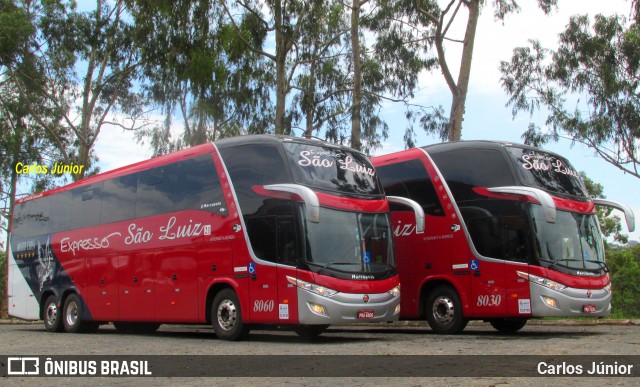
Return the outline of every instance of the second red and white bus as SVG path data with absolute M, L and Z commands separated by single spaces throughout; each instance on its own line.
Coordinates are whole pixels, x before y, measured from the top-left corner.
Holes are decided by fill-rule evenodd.
M 434 331 L 441 333 L 456 333 L 462 331 L 470 319 L 489 321 L 498 331 L 513 332 L 522 328 L 529 318 L 549 316 L 608 316 L 611 308 L 611 285 L 604 254 L 604 243 L 595 210 L 596 205 L 612 206 L 624 210 L 629 231 L 633 231 L 635 222 L 632 211 L 625 205 L 589 197 L 580 176 L 567 160 L 559 155 L 528 146 L 500 142 L 464 141 L 416 148 L 372 159 L 387 194 L 413 199 L 423 207 L 426 220 L 424 233 L 415 230 L 412 215 L 400 208 L 391 208 L 398 268 L 402 284 L 401 319 L 426 319 Z
M 25 319 L 43 319 L 47 330 L 72 332 L 96 330 L 100 323 L 112 322 L 121 331 L 154 331 L 162 323 L 211 323 L 218 338 L 233 340 L 243 338 L 254 324 L 286 325 L 307 336 L 319 335 L 328 325 L 337 323 L 393 321 L 399 317 L 400 287 L 394 259 L 388 203 L 371 163 L 362 153 L 319 141 L 265 135 L 232 138 L 209 143 L 94 176 L 69 185 L 17 201 L 10 238 L 9 271 L 9 314 Z

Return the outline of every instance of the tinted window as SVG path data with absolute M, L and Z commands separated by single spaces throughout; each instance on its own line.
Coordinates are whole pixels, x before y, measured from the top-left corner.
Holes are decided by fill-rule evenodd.
M 225 203 L 221 185 L 210 154 L 205 155 L 183 161 L 179 163 L 179 173 L 177 183 L 176 202 L 175 211 L 187 210 L 192 209 L 209 211 L 224 216 L 228 215 L 228 209 Z
M 375 170 L 369 160 L 363 154 L 356 152 L 351 152 L 335 147 L 310 145 L 300 143 L 288 142 L 283 144 L 289 158 L 294 180 L 299 183 L 325 190 L 359 194 L 380 195 L 382 191 L 379 186 Z
M 103 183 L 101 182 L 72 190 L 71 219 L 70 229 L 74 229 L 88 227 L 100 224 L 101 204 L 101 199 Z
M 279 200 L 270 200 L 268 204 L 263 207 L 263 211 L 259 214 L 245 217 L 245 222 L 252 248 L 256 256 L 262 259 L 274 262 L 286 264 L 295 265 L 298 258 L 302 255 L 300 239 L 300 233 L 298 229 L 299 222 L 294 214 L 296 204 L 290 202 Z
M 176 200 L 175 190 L 177 178 L 177 164 L 171 164 L 165 166 L 154 168 L 140 172 L 138 176 L 138 183 L 135 208 L 135 218 L 157 215 L 174 211 L 174 204 Z
M 393 196 L 397 196 L 409 198 L 419 203 L 426 214 L 437 216 L 444 216 L 444 212 L 433 184 L 422 162 L 415 159 L 408 161 L 382 166 L 377 168 L 378 173 L 386 195 Z M 404 206 L 392 204 L 392 211 L 409 211 L 410 209 Z
M 49 232 L 53 233 L 68 230 L 70 227 L 71 214 L 72 198 L 72 193 L 68 191 L 49 196 L 50 209 Z
M 49 211 L 49 198 L 47 197 L 37 199 L 28 201 L 16 206 L 14 217 L 13 233 L 21 237 L 29 237 L 47 234 L 48 233 Z
M 499 259 L 522 262 L 527 262 L 531 250 L 528 235 L 530 235 L 525 205 L 523 202 L 489 199 L 462 203 L 458 205 L 476 250 L 483 256 Z
M 514 185 L 515 180 L 505 158 L 502 153 L 496 150 L 459 150 L 434 154 L 431 156 L 439 169 L 452 192 L 455 200 L 460 201 L 472 199 L 480 197 L 473 190 L 474 187 L 494 187 Z
M 105 224 L 129 219 L 134 216 L 134 212 L 136 200 L 136 193 L 138 174 L 132 174 L 108 180 L 104 182 L 104 187 L 102 199 L 101 223 Z
M 516 164 L 518 173 L 524 184 L 548 190 L 557 193 L 583 197 L 587 196 L 585 188 L 579 174 L 566 159 L 543 151 L 511 147 L 507 148 L 514 159 Z
M 259 211 L 267 197 L 258 194 L 253 190 L 253 186 L 282 183 L 290 183 L 291 179 L 287 173 L 287 168 L 283 161 L 282 157 L 277 148 L 267 145 L 245 145 L 221 150 L 221 154 L 226 166 L 240 204 L 243 215 L 253 214 Z

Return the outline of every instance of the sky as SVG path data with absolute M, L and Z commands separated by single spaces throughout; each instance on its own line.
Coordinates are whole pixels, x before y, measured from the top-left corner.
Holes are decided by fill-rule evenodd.
M 487 7 L 481 15 L 478 26 L 468 95 L 462 133 L 463 140 L 494 140 L 522 142 L 521 136 L 531 119 L 526 113 L 512 118 L 511 108 L 506 106 L 508 98 L 500 85 L 499 64 L 501 60 L 510 60 L 514 47 L 528 45 L 528 39 L 538 39 L 545 48 L 556 49 L 558 40 L 558 34 L 563 31 L 571 16 L 576 14 L 603 15 L 617 14 L 628 16 L 631 5 L 627 0 L 589 0 L 579 1 L 559 0 L 559 9 L 548 16 L 535 6 L 536 1 L 520 0 L 521 12 L 507 16 L 504 22 L 494 20 L 491 9 Z M 544 148 L 567 157 L 577 171 L 585 171 L 592 180 L 604 186 L 604 193 L 608 199 L 622 202 L 631 206 L 636 214 L 640 215 L 640 181 L 595 156 L 594 151 L 580 144 L 572 146 L 569 140 L 547 144 Z M 149 158 L 152 154 L 148 146 L 137 144 L 130 133 L 125 133 L 120 128 L 107 128 L 101 132 L 96 145 L 96 152 L 100 160 L 101 171 L 106 171 Z M 442 105 L 448 114 L 450 103 L 450 94 L 443 77 L 438 70 L 434 72 L 421 74 L 420 89 L 413 102 L 424 105 Z M 381 113 L 390 125 L 390 137 L 376 155 L 402 150 L 405 125 L 402 113 L 403 107 L 396 105 L 387 105 Z M 459 60 L 459 45 L 450 45 L 446 47 L 451 66 L 455 74 Z M 441 141 L 417 131 L 417 146 L 429 145 Z M 463 38 L 463 25 L 452 25 L 453 37 Z M 640 230 L 630 235 L 632 240 L 640 240 Z M 542 118 L 536 121 L 542 125 Z

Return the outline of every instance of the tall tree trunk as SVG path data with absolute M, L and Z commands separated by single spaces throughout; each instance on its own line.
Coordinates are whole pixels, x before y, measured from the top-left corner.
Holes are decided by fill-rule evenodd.
M 361 5 L 365 3 L 360 0 L 352 0 L 351 15 L 351 38 L 353 58 L 354 78 L 352 105 L 352 117 L 351 146 L 353 149 L 360 150 L 362 146 L 361 141 L 361 118 L 362 88 L 362 69 L 359 34 L 359 17 Z
M 309 77 L 309 83 L 306 88 L 303 99 L 302 107 L 305 112 L 306 116 L 306 126 L 304 134 L 305 137 L 310 137 L 313 135 L 314 125 L 314 115 L 316 107 L 315 103 L 316 81 L 316 63 L 314 59 L 310 64 Z
M 469 12 L 459 72 L 457 84 L 455 92 L 452 92 L 452 103 L 450 115 L 450 124 L 449 141 L 461 141 L 462 122 L 464 114 L 472 61 L 475 38 L 479 16 L 480 0 L 473 0 L 468 3 Z
M 283 13 L 281 0 L 276 0 L 274 5 L 275 21 L 275 30 L 276 56 L 275 60 L 276 68 L 276 102 L 275 125 L 275 134 L 288 134 L 289 130 L 285 130 L 285 107 L 287 90 L 286 61 L 287 54 L 285 36 L 283 32 Z
M 9 234 L 7 231 L 7 237 L 5 249 L 5 264 L 1 273 L 0 274 L 5 280 L 5 289 L 4 296 L 0 302 L 0 317 L 4 317 L 8 315 L 8 306 L 9 284 L 8 278 L 9 268 L 9 261 L 10 243 Z M 17 191 L 17 184 L 19 175 L 13 167 L 11 173 L 9 199 L 8 226 L 7 230 L 11 230 L 13 222 L 13 216 Z M 20 160 L 20 147 L 16 147 L 14 152 L 13 161 Z M 16 136 L 17 141 L 22 141 L 21 136 Z

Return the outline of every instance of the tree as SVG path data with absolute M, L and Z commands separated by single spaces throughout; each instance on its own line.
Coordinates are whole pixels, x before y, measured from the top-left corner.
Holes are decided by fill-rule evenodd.
M 618 318 L 636 318 L 640 316 L 640 245 L 621 250 L 611 250 L 607 251 L 607 264 L 610 268 L 610 272 L 612 289 L 612 316 Z
M 269 93 L 274 83 L 270 65 L 262 56 L 248 49 L 244 42 L 261 47 L 267 34 L 262 25 L 253 15 L 248 15 L 233 25 L 220 2 L 208 2 L 196 0 L 162 1 L 154 2 L 130 0 L 128 4 L 136 25 L 135 42 L 141 50 L 141 55 L 145 63 L 145 90 L 150 100 L 161 106 L 166 117 L 163 125 L 137 132 L 140 141 L 149 139 L 156 155 L 228 136 L 249 133 L 263 133 L 269 130 L 273 114 Z M 172 119 L 176 108 L 182 116 L 184 128 L 177 139 L 171 139 Z
M 286 99 L 291 89 L 291 82 L 301 61 L 298 51 L 300 39 L 303 33 L 301 29 L 309 15 L 309 11 L 314 5 L 298 0 L 277 0 L 265 2 L 254 2 L 250 0 L 236 0 L 232 2 L 227 0 L 220 0 L 231 23 L 235 28 L 239 38 L 247 48 L 272 62 L 275 68 L 275 106 L 274 129 L 276 134 L 291 134 L 291 120 L 286 113 Z M 242 28 L 242 23 L 237 20 L 239 18 L 244 22 L 248 22 L 265 32 L 273 32 L 273 37 L 275 41 L 275 53 L 268 52 L 262 45 L 258 45 L 246 38 Z M 234 8 L 242 10 L 239 17 L 232 14 Z
M 543 127 L 532 123 L 522 137 L 528 144 L 541 145 L 548 141 L 556 141 L 561 137 L 567 137 L 573 141 L 585 144 L 606 161 L 627 173 L 640 178 L 638 147 L 640 136 L 640 9 L 638 3 L 634 2 L 633 20 L 628 24 L 625 18 L 617 15 L 609 16 L 596 15 L 593 21 L 586 15 L 572 17 L 564 32 L 560 36 L 558 49 L 554 51 L 542 47 L 538 41 L 532 41 L 529 47 L 515 48 L 510 62 L 501 62 L 502 85 L 509 96 L 509 102 L 514 116 L 521 112 L 532 114 L 544 110 L 547 117 Z
M 35 68 L 42 76 L 37 88 L 30 90 L 21 86 L 28 82 L 34 83 L 30 74 L 8 65 L 7 73 L 21 95 L 34 94 L 47 103 L 40 109 L 30 108 L 28 113 L 45 131 L 56 146 L 62 161 L 86 166 L 71 176 L 75 180 L 82 178 L 91 169 L 95 156 L 93 149 L 98 136 L 105 125 L 110 124 L 129 130 L 133 130 L 145 124 L 144 100 L 134 90 L 134 83 L 141 65 L 131 40 L 131 26 L 128 22 L 123 1 L 109 2 L 97 0 L 95 10 L 88 12 L 78 12 L 73 1 L 50 1 L 35 3 L 20 0 L 21 6 L 29 15 L 37 32 L 32 37 L 29 45 Z M 119 119 L 115 119 L 115 113 L 125 114 Z
M 436 48 L 440 68 L 451 93 L 452 99 L 449 120 L 449 129 L 447 135 L 448 141 L 457 141 L 461 140 L 462 125 L 470 76 L 477 26 L 480 13 L 485 4 L 485 0 L 449 0 L 443 10 L 437 0 L 414 0 L 416 10 L 427 18 L 433 33 L 432 38 Z M 462 43 L 462 52 L 457 80 L 454 77 L 445 50 L 445 41 Z M 503 21 L 508 14 L 519 11 L 518 3 L 514 0 L 493 0 L 494 19 Z M 467 18 L 464 38 L 461 40 L 448 36 L 450 26 L 455 20 L 462 6 L 467 9 Z M 537 0 L 539 6 L 547 15 L 557 4 L 557 0 Z
M 321 129 L 327 126 L 334 128 L 340 127 L 344 125 L 343 117 L 348 110 L 348 96 L 350 89 L 349 69 L 344 41 L 348 35 L 348 28 L 345 15 L 345 6 L 342 2 L 333 1 L 329 2 L 313 2 L 309 11 L 309 17 L 304 20 L 304 24 L 301 29 L 304 33 L 300 40 L 298 47 L 301 63 L 297 74 L 292 84 L 292 88 L 298 93 L 293 97 L 292 112 L 292 124 L 294 128 L 298 125 L 302 125 L 303 137 L 310 137 L 318 134 Z
M 429 22 L 424 16 L 416 11 L 412 0 L 393 1 L 385 0 L 355 0 L 351 2 L 350 47 L 351 51 L 349 67 L 353 69 L 351 77 L 351 119 L 350 146 L 368 153 L 381 146 L 381 142 L 388 137 L 389 126 L 381 117 L 380 112 L 384 104 L 397 104 L 404 105 L 404 113 L 408 123 L 404 137 L 406 147 L 415 147 L 415 134 L 414 125 L 418 125 L 428 132 L 443 132 L 447 124 L 442 108 L 415 103 L 414 99 L 420 74 L 425 71 L 429 71 L 437 67 L 438 63 L 431 50 L 433 43 L 430 33 L 425 27 Z M 336 131 L 331 128 L 333 136 Z

